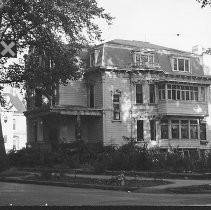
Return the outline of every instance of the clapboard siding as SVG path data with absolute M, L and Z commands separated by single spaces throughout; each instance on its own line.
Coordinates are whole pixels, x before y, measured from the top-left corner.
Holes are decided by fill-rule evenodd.
M 130 114 L 131 102 L 131 96 L 129 75 L 127 74 L 122 73 L 116 74 L 117 73 L 106 72 L 104 76 L 104 83 L 105 81 L 104 90 L 104 107 L 105 113 L 104 111 L 105 134 L 105 138 L 104 143 L 107 144 L 117 144 L 121 145 L 123 142 L 123 138 L 121 137 L 125 136 L 130 137 L 131 135 L 131 118 Z M 121 92 L 120 99 L 121 121 L 114 121 L 113 118 L 113 110 L 112 95 L 114 94 L 116 90 L 122 91 Z
M 94 85 L 94 104 L 95 108 L 102 108 L 103 106 L 103 98 L 102 81 L 102 76 L 101 72 L 92 72 L 92 74 L 87 74 L 85 79 L 87 87 L 87 91 L 89 89 L 89 85 Z
M 182 102 L 184 101 L 160 101 L 158 105 L 158 112 L 159 114 L 180 115 L 200 116 L 204 116 L 208 114 L 208 105 L 204 103 L 200 102 L 188 101 Z
M 67 85 L 66 86 L 62 85 L 59 86 L 59 105 L 69 105 L 78 106 L 82 106 L 86 107 L 87 105 L 87 93 L 86 86 L 84 82 L 85 81 L 79 80 L 81 81 L 77 80 L 79 81 L 69 81 Z
M 178 148 L 176 147 L 183 148 L 200 148 L 200 140 L 193 140 L 187 139 L 189 140 L 185 139 L 187 140 L 181 139 L 177 139 L 179 140 L 159 140 L 159 145 L 160 147 L 169 148 L 169 144 L 170 145 L 174 148 Z
M 86 122 L 88 130 L 88 143 L 92 143 L 103 142 L 103 124 L 102 117 L 89 117 Z

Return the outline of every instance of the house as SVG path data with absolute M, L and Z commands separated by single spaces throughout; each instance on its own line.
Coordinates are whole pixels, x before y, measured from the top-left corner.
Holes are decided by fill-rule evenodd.
M 59 85 L 55 91 L 54 100 L 50 100 L 45 97 L 40 89 L 32 90 L 28 97 L 28 107 L 25 113 L 27 120 L 27 142 L 31 145 L 35 144 L 46 148 L 50 147 L 60 140 L 70 142 L 78 139 L 82 139 L 86 142 L 91 143 L 115 144 L 120 145 L 124 142 L 122 137 L 135 138 L 138 144 L 143 145 L 145 142 L 149 147 L 157 145 L 161 151 L 167 151 L 171 147 L 178 148 L 187 155 L 194 154 L 211 148 L 210 97 L 210 91 L 211 77 L 204 73 L 203 65 L 199 56 L 195 54 L 152 44 L 147 42 L 122 40 L 116 39 L 94 47 L 87 53 L 88 58 L 87 67 L 83 76 L 79 81 L 69 81 L 67 86 Z
M 26 109 L 24 104 L 17 92 L 17 90 L 18 89 L 5 87 L 2 94 L 5 99 L 5 104 L 1 109 L 1 118 L 2 128 L 6 152 L 10 151 L 11 150 L 19 150 L 25 147 L 26 147 L 26 118 L 23 113 Z

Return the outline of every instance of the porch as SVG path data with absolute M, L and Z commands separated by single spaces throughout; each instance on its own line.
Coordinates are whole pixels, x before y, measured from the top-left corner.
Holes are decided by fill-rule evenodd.
M 103 142 L 103 133 L 102 114 L 101 110 L 87 108 L 81 107 L 55 107 L 44 110 L 36 110 L 25 113 L 27 120 L 27 137 L 29 145 L 39 145 L 42 147 L 53 147 L 59 142 L 63 142 L 67 143 L 72 142 L 76 140 L 82 140 L 88 143 L 92 143 Z

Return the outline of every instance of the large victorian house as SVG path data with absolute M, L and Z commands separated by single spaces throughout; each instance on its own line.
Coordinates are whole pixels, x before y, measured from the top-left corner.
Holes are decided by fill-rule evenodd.
M 28 108 L 25 114 L 27 118 L 27 124 L 28 144 L 34 144 L 49 148 L 58 140 L 62 140 L 68 142 L 81 139 L 89 143 L 115 144 L 120 145 L 124 142 L 122 137 L 135 138 L 141 146 L 144 142 L 149 146 L 153 146 L 157 145 L 161 150 L 166 151 L 171 147 L 178 148 L 187 154 L 211 148 L 211 126 L 209 118 L 210 91 L 211 77 L 205 75 L 203 69 L 201 58 L 195 54 L 139 41 L 113 40 L 97 46 L 87 53 L 88 58 L 87 67 L 82 79 L 75 81 L 69 81 L 67 86 L 60 85 L 55 92 L 54 100 L 45 103 L 45 98 L 40 90 L 35 90 L 33 94 L 28 97 Z

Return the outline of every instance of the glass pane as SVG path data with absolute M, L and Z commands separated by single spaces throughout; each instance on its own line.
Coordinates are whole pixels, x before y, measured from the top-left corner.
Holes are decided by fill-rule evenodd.
M 120 108 L 119 104 L 113 104 L 113 107 L 115 111 L 120 110 Z
M 120 112 L 118 112 L 114 111 L 114 120 L 120 120 Z
M 168 125 L 161 125 L 161 139 L 168 139 Z
M 188 139 L 189 138 L 188 125 L 181 125 L 181 138 L 184 139 Z
M 162 90 L 162 99 L 163 99 L 167 98 L 165 96 L 165 90 Z
M 179 137 L 179 125 L 172 124 L 171 129 L 172 127 L 172 138 L 174 139 L 178 139 Z
M 189 60 L 185 60 L 185 71 L 189 71 Z
M 185 92 L 183 91 L 181 92 L 182 96 L 182 100 L 185 100 Z
M 198 126 L 196 125 L 191 125 L 190 128 L 191 139 L 198 139 Z
M 190 124 L 197 124 L 197 120 L 190 120 Z
M 206 124 L 201 124 L 200 127 L 200 139 L 202 140 L 206 140 Z
M 180 90 L 178 90 L 177 93 L 177 100 L 180 100 Z
M 176 100 L 176 90 L 172 90 L 172 99 L 175 100 Z
M 181 120 L 181 124 L 188 124 L 188 120 Z
M 143 63 L 148 62 L 148 56 L 146 55 L 141 55 L 141 60 Z
M 169 83 L 167 86 L 168 89 L 171 89 L 171 85 Z
M 186 100 L 190 100 L 189 93 L 189 91 L 186 91 Z
M 177 59 L 175 57 L 173 60 L 174 66 L 174 70 L 175 70 L 179 69 L 177 67 Z
M 201 87 L 201 100 L 204 101 L 205 101 L 205 88 L 203 87 Z
M 149 63 L 153 63 L 153 56 L 151 55 L 149 55 Z
M 138 120 L 137 123 L 137 140 L 139 141 L 143 141 L 143 120 Z
M 179 120 L 171 120 L 171 123 L 179 124 Z
M 113 95 L 113 102 L 119 102 L 119 95 Z
M 172 91 L 170 90 L 168 90 L 168 99 L 171 99 L 173 97 L 171 95 Z
M 184 59 L 178 59 L 178 63 L 179 71 L 184 71 Z

